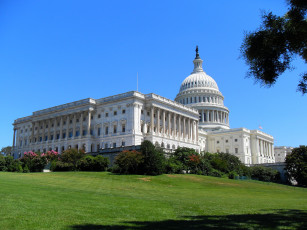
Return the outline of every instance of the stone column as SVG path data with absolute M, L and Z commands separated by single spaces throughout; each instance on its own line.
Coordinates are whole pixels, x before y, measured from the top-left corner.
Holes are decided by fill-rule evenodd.
M 53 140 L 52 141 L 54 142 L 56 138 L 56 132 L 57 122 L 57 118 L 54 118 L 53 121 Z
M 16 129 L 14 128 L 13 141 L 13 146 L 12 146 L 14 149 L 15 145 L 15 141 Z
M 171 116 L 169 111 L 168 114 L 168 135 L 171 135 Z
M 161 109 L 157 108 L 157 133 L 160 134 L 160 110 Z
M 79 137 L 82 138 L 83 132 L 83 112 L 81 112 L 80 119 L 80 133 Z
M 69 131 L 69 122 L 70 118 L 69 115 L 67 115 L 66 120 L 66 141 L 68 139 Z
M 176 114 L 174 114 L 173 120 L 173 124 L 174 124 L 173 129 L 174 131 L 173 132 L 175 138 L 176 136 L 176 128 L 177 130 L 176 123 Z
M 91 135 L 90 131 L 91 129 L 90 130 L 91 126 L 91 110 L 88 110 L 88 114 L 87 129 L 87 136 L 90 137 Z
M 34 144 L 34 132 L 35 126 L 35 122 L 32 122 L 32 126 L 31 137 L 31 143 Z
M 183 118 L 183 137 L 185 140 L 186 136 L 186 127 L 185 120 L 186 120 L 184 116 Z
M 189 117 L 188 119 L 188 140 L 192 139 L 191 138 L 191 123 Z
M 152 105 L 151 110 L 151 132 L 153 135 L 154 131 L 154 108 Z
M 199 138 L 198 135 L 198 122 L 196 122 L 196 142 L 198 143 Z
M 73 117 L 73 133 L 72 137 L 75 137 L 76 131 L 76 114 L 74 114 Z
M 61 116 L 60 121 L 60 136 L 59 140 L 63 139 L 63 116 Z
M 48 129 L 47 140 L 50 141 L 50 133 L 51 123 L 51 119 L 49 119 L 48 122 Z
M 166 119 L 165 114 L 165 110 L 162 111 L 162 116 L 163 122 L 162 120 L 163 132 L 163 136 L 166 132 L 165 128 L 166 130 L 165 119 Z
M 178 136 L 180 140 L 182 136 L 181 127 L 181 117 L 182 116 L 178 115 L 178 131 L 179 129 Z
M 36 139 L 38 143 L 39 141 L 39 134 L 40 126 L 40 122 L 37 122 L 38 127 L 37 128 Z

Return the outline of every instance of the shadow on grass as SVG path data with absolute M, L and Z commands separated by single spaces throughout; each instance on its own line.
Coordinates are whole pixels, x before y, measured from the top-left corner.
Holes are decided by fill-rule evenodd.
M 205 216 L 189 216 L 183 217 L 189 220 L 163 220 L 163 221 L 125 222 L 120 225 L 100 225 L 88 224 L 69 226 L 73 230 L 101 230 L 99 229 L 112 230 L 137 229 L 137 230 L 160 229 L 209 229 L 281 229 L 307 229 L 307 212 L 299 210 L 277 210 L 273 213 L 259 214 L 235 215 Z

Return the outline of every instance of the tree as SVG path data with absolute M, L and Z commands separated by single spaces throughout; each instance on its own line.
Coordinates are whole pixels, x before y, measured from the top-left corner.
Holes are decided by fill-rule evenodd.
M 142 172 L 143 174 L 152 175 L 159 175 L 163 173 L 164 172 L 165 164 L 165 158 L 163 154 L 163 153 L 156 149 L 154 145 L 150 142 L 150 141 L 146 140 L 141 144 L 141 152 L 144 158 L 144 161 L 142 165 Z
M 296 180 L 299 186 L 307 186 L 307 146 L 301 146 L 293 149 L 292 153 L 286 156 L 286 169 L 290 179 L 292 178 Z
M 71 164 L 73 170 L 77 170 L 78 164 L 81 158 L 83 158 L 85 156 L 85 152 L 84 151 L 80 149 L 81 150 L 75 149 L 67 149 L 61 154 L 60 159 L 63 163 Z
M 280 75 L 290 68 L 290 63 L 295 55 L 299 55 L 307 63 L 307 22 L 306 18 L 307 8 L 307 2 L 300 0 L 287 0 L 290 7 L 288 12 L 282 17 L 274 15 L 272 12 L 266 13 L 262 16 L 263 18 L 262 26 L 257 31 L 246 34 L 241 49 L 242 55 L 249 67 L 248 77 L 254 77 L 256 81 L 268 86 L 272 86 L 276 81 Z M 305 72 L 299 82 L 297 91 L 301 91 L 303 95 L 307 93 L 307 73 Z
M 6 146 L 8 147 L 4 147 L 1 149 L 1 153 L 5 155 L 6 156 L 10 156 L 12 151 L 12 147 L 10 146 Z

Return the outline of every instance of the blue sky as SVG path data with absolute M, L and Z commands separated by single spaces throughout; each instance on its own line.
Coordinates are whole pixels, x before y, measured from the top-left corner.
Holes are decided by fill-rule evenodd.
M 294 69 L 283 74 L 272 88 L 262 87 L 251 79 L 245 78 L 248 68 L 240 55 L 240 48 L 244 35 L 244 31 L 252 31 L 259 27 L 261 12 L 270 10 L 281 16 L 288 10 L 285 1 L 275 0 L 259 0 L 175 1 L 124 1 L 30 0 L 1 0 L 0 5 L 0 81 L 1 85 L 0 96 L 0 148 L 12 144 L 14 119 L 30 115 L 34 111 L 90 97 L 96 99 L 136 89 L 136 75 L 139 74 L 139 91 L 143 93 L 155 93 L 173 100 L 179 90 L 180 84 L 192 71 L 196 45 L 198 45 L 201 58 L 204 60 L 203 67 L 207 74 L 214 78 L 225 98 L 224 102 L 230 111 L 230 124 L 232 128 L 245 127 L 249 129 L 258 129 L 259 125 L 263 126 L 263 131 L 274 136 L 276 145 L 297 146 L 307 143 L 307 98 L 296 91 L 300 73 L 305 72 L 306 66 L 299 57 L 294 60 L 293 65 Z

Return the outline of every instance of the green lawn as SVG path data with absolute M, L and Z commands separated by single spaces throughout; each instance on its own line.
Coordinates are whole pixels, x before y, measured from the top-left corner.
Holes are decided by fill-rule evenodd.
M 137 175 L 115 175 L 105 172 L 32 173 L 26 174 L 0 172 L 0 229 L 71 229 L 75 230 L 96 229 L 190 229 L 288 229 L 307 228 L 307 189 L 274 184 L 251 181 L 240 181 L 196 175 L 163 175 L 154 177 Z

